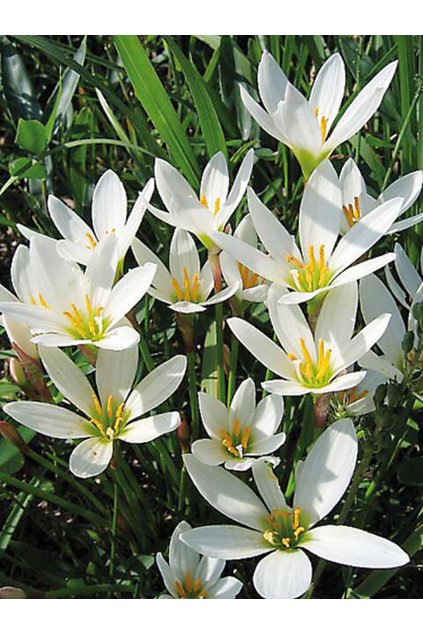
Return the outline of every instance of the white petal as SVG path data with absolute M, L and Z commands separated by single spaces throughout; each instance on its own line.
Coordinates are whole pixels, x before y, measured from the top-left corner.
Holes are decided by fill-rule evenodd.
M 233 577 L 225 577 L 216 582 L 208 592 L 208 599 L 235 599 L 241 590 L 243 586 L 242 582 L 237 579 Z
M 78 345 L 83 344 L 90 344 L 93 342 L 91 340 L 83 339 L 76 339 L 69 335 L 55 334 L 40 334 L 42 335 L 37 335 L 32 338 L 32 342 L 33 342 L 40 346 L 51 347 L 61 347 Z
M 138 344 L 139 340 L 139 335 L 134 328 L 127 326 L 121 326 L 109 330 L 101 340 L 94 342 L 96 346 L 109 350 L 124 350 Z
M 301 309 L 298 305 L 282 305 L 279 300 L 285 291 L 276 285 L 272 285 L 268 294 L 268 299 L 269 313 L 273 328 L 282 346 L 286 352 L 292 353 L 298 358 L 302 359 L 303 355 L 300 340 L 303 339 L 313 361 L 316 356 L 315 344 L 312 333 L 305 317 Z M 293 365 L 291 361 L 287 359 L 287 368 L 289 367 L 291 373 Z
M 172 570 L 172 569 L 166 561 L 161 553 L 156 554 L 156 562 L 162 577 L 165 585 L 171 596 L 167 595 L 162 595 L 158 598 L 170 598 L 177 599 L 179 598 L 175 590 L 175 583 L 177 580 Z
M 177 355 L 158 366 L 148 374 L 145 378 L 140 381 L 131 393 L 127 401 L 126 406 L 127 410 L 130 411 L 130 419 L 136 418 L 157 407 L 167 400 L 175 391 L 179 386 L 184 376 L 186 368 L 186 357 L 182 355 Z
M 169 563 L 176 576 L 184 577 L 187 572 L 190 572 L 193 576 L 200 561 L 199 555 L 180 540 L 180 536 L 185 532 L 191 530 L 191 526 L 186 521 L 181 521 L 176 527 L 171 538 L 169 548 Z
M 39 356 L 37 346 L 32 341 L 32 335 L 28 325 L 20 321 L 4 315 L 0 319 L 8 337 L 11 343 L 15 343 L 30 357 L 37 360 Z
M 288 83 L 286 90 L 284 101 L 279 102 L 278 107 L 273 117 L 276 125 L 287 140 L 289 145 L 299 151 L 302 150 L 316 157 L 321 154 L 322 142 L 321 130 L 316 117 L 308 101 L 293 85 Z
M 238 285 L 242 288 L 242 280 L 236 260 L 227 252 L 222 252 L 219 257 L 222 274 L 228 286 L 234 285 Z
M 148 263 L 144 265 L 131 270 L 122 277 L 113 288 L 106 309 L 107 313 L 111 315 L 112 319 L 112 323 L 116 323 L 130 311 L 142 298 L 146 293 L 153 281 L 156 270 L 156 264 Z
M 396 255 L 395 266 L 399 277 L 409 296 L 412 297 L 416 294 L 418 288 L 422 282 L 422 280 L 404 250 L 399 243 L 396 243 L 394 251 Z
M 381 356 L 378 356 L 370 350 L 358 360 L 359 365 L 364 368 L 376 371 L 383 375 L 385 377 L 393 380 L 397 382 L 401 382 L 403 378 L 403 373 L 391 363 L 389 359 Z
M 254 150 L 250 149 L 246 154 L 241 164 L 227 199 L 226 203 L 222 212 L 218 217 L 219 222 L 223 225 L 227 223 L 232 213 L 236 208 L 240 202 L 244 194 L 251 176 L 254 162 Z
M 423 213 L 408 217 L 402 220 L 394 223 L 391 227 L 386 233 L 386 235 L 390 235 L 395 233 L 400 232 L 414 226 L 419 223 L 423 220 Z
M 253 583 L 259 595 L 267 599 L 290 599 L 299 597 L 307 590 L 310 585 L 312 578 L 312 567 L 309 559 L 303 551 L 298 550 L 276 551 L 268 555 L 260 561 L 255 570 L 253 578 Z
M 394 261 L 395 257 L 395 253 L 388 253 L 386 254 L 369 259 L 352 266 L 343 271 L 340 275 L 336 276 L 330 285 L 330 287 L 335 288 L 342 285 L 350 283 L 362 278 Z
M 13 287 L 19 299 L 26 302 L 30 300 L 31 286 L 29 276 L 29 263 L 30 253 L 29 248 L 23 245 L 19 245 L 14 254 L 12 261 L 10 274 Z M 8 299 L 2 299 L 2 301 L 16 301 L 16 297 Z
M 139 240 L 135 238 L 132 244 L 132 250 L 136 260 L 139 265 L 144 265 L 149 262 L 153 263 L 157 267 L 153 282 L 154 287 L 169 295 L 170 296 L 173 292 L 170 273 L 155 253 Z
M 217 152 L 208 163 L 203 173 L 200 188 L 200 194 L 206 201 L 210 210 L 214 213 L 216 201 L 219 200 L 219 204 L 222 205 L 226 202 L 229 186 L 229 178 L 227 162 L 222 152 Z
M 267 113 L 249 94 L 241 84 L 239 86 L 241 99 L 245 107 L 250 114 L 256 121 L 260 127 L 270 135 L 286 143 L 286 138 L 279 130 L 272 116 Z
M 369 120 L 379 107 L 379 106 L 396 70 L 397 62 L 392 62 L 383 68 L 359 93 L 340 119 L 327 143 L 332 148 L 334 148 L 351 137 Z
M 248 454 L 250 456 L 261 456 L 275 451 L 286 441 L 286 436 L 284 432 L 282 432 L 272 436 L 268 438 L 262 438 L 254 441 L 249 449 Z
M 268 380 L 270 381 L 265 381 L 261 384 L 264 390 L 272 394 L 276 394 L 282 396 L 298 396 L 310 393 L 312 389 L 304 386 L 298 382 L 293 380 Z
M 358 446 L 356 433 L 351 419 L 344 419 L 334 423 L 324 431 L 313 446 L 302 466 L 297 482 L 294 498 L 294 507 L 300 507 L 309 525 L 313 525 L 331 511 L 343 495 L 351 479 L 356 464 Z
M 420 170 L 410 173 L 398 179 L 393 183 L 379 196 L 378 201 L 383 202 L 393 198 L 399 197 L 403 198 L 403 205 L 400 213 L 402 214 L 413 205 L 419 195 L 422 188 L 423 178 L 423 172 Z
M 273 113 L 277 108 L 279 102 L 283 100 L 285 96 L 285 92 L 288 81 L 283 71 L 270 53 L 264 50 L 258 69 L 258 74 L 257 78 L 260 96 L 265 107 L 269 113 Z
M 180 416 L 178 412 L 169 412 L 152 416 L 129 423 L 119 435 L 119 438 L 129 443 L 142 443 L 149 442 L 164 434 L 174 431 L 180 424 Z
M 284 411 L 284 399 L 277 395 L 270 395 L 259 402 L 254 416 L 253 425 L 255 431 L 266 436 L 274 434 L 281 423 Z
M 241 429 L 245 426 L 250 426 L 253 420 L 256 406 L 255 386 L 254 382 L 250 377 L 241 383 L 233 396 L 229 411 L 229 415 L 230 423 L 237 419 L 241 422 Z
M 16 301 L 11 302 L 4 302 L 0 303 L 0 309 L 4 314 L 27 324 L 32 328 L 39 330 L 51 330 L 53 331 L 62 330 L 62 321 L 53 312 L 40 307 L 27 304 L 22 304 Z
M 248 206 L 255 229 L 261 241 L 273 259 L 282 266 L 287 273 L 290 268 L 285 258 L 291 255 L 301 260 L 301 254 L 295 242 L 295 238 L 288 232 L 280 221 L 275 216 L 260 200 L 255 193 L 252 188 L 248 188 Z
M 343 97 L 345 89 L 345 67 L 342 59 L 338 52 L 330 57 L 323 65 L 319 71 L 313 84 L 309 100 L 313 110 L 318 109 L 318 118 L 324 116 L 327 121 L 327 130 L 328 132 L 339 110 Z
M 198 461 L 193 455 L 185 454 L 184 459 L 185 465 L 192 480 L 199 491 L 210 504 L 224 515 L 247 526 L 261 530 L 263 524 L 263 520 L 267 515 L 267 511 L 264 505 L 248 486 L 220 467 L 207 466 Z M 212 553 L 203 553 L 212 556 L 219 556 Z
M 154 179 L 151 177 L 147 184 L 139 194 L 130 214 L 127 222 L 120 234 L 118 238 L 119 246 L 119 253 L 121 258 L 125 256 L 125 254 L 131 245 L 137 233 L 143 218 L 154 189 Z
M 238 318 L 229 318 L 227 323 L 233 333 L 258 361 L 280 376 L 287 377 L 291 377 L 293 373 L 292 365 L 281 348 L 268 337 L 246 321 Z
M 221 441 L 220 431 L 228 428 L 229 420 L 229 416 L 228 411 L 224 404 L 219 400 L 204 392 L 200 392 L 198 395 L 198 400 L 200 412 L 203 424 L 210 437 L 217 440 Z
M 345 526 L 322 526 L 307 532 L 307 538 L 302 546 L 319 557 L 341 564 L 366 568 L 375 568 L 380 569 L 391 568 L 405 565 L 410 559 L 406 552 L 393 542 L 370 533 L 359 529 Z
M 88 295 L 94 308 L 100 306 L 104 307 L 109 299 L 111 289 L 114 282 L 119 255 L 118 252 L 117 240 L 114 234 L 110 234 L 102 238 L 94 250 L 89 260 L 85 273 L 86 292 Z
M 401 344 L 406 331 L 405 325 L 396 303 L 388 290 L 381 280 L 374 275 L 370 275 L 361 280 L 360 285 L 360 304 L 363 317 L 366 325 L 382 313 L 388 313 L 392 316 L 384 333 L 377 342 L 378 346 L 395 364 L 402 361 L 403 353 Z
M 329 268 L 339 273 L 345 269 L 370 249 L 385 233 L 396 219 L 401 207 L 402 199 L 397 198 L 389 201 L 377 207 L 358 221 L 339 242 L 335 249 L 329 262 Z
M 125 400 L 133 383 L 137 369 L 138 361 L 138 347 L 134 346 L 125 350 L 116 351 L 101 349 L 98 352 L 96 364 L 96 382 L 101 402 L 105 404 L 109 396 L 112 396 L 115 402 L 119 404 Z
M 62 236 L 70 241 L 75 242 L 81 241 L 88 242 L 86 233 L 92 236 L 92 230 L 75 211 L 70 209 L 55 196 L 50 195 L 48 198 L 47 205 L 49 213 L 56 227 Z
M 113 451 L 113 442 L 96 438 L 90 438 L 80 443 L 73 451 L 70 457 L 69 467 L 72 473 L 78 477 L 84 478 L 93 477 L 103 472 L 107 467 L 112 457 Z
M 335 365 L 332 369 L 335 374 L 351 365 L 365 354 L 381 337 L 386 330 L 391 316 L 388 314 L 382 314 L 371 322 L 364 328 L 346 345 L 339 352 L 338 358 Z
M 33 430 L 49 437 L 61 439 L 71 439 L 84 438 L 91 435 L 91 427 L 86 419 L 62 407 L 46 403 L 32 402 L 13 402 L 5 405 L 3 409 L 9 415 L 17 421 Z
M 186 314 L 192 314 L 200 312 L 203 312 L 207 309 L 201 304 L 197 304 L 192 302 L 184 301 L 179 301 L 170 305 L 170 308 L 176 312 L 180 312 Z
M 176 209 L 180 209 L 180 201 L 185 200 L 187 204 L 199 204 L 198 199 L 195 193 L 188 183 L 179 173 L 175 168 L 165 161 L 161 159 L 156 159 L 155 164 L 155 173 L 156 185 L 161 198 L 166 208 L 172 212 Z
M 172 238 L 170 248 L 169 263 L 171 276 L 177 279 L 182 288 L 184 287 L 184 279 L 186 269 L 191 284 L 192 279 L 195 274 L 199 275 L 200 269 L 200 264 L 198 252 L 194 240 L 187 231 L 180 229 L 176 229 Z
M 223 463 L 228 458 L 229 454 L 223 445 L 221 441 L 209 439 L 201 439 L 195 441 L 192 445 L 192 453 L 199 461 L 207 465 L 213 466 L 217 466 Z
M 332 392 L 343 391 L 351 388 L 356 386 L 363 380 L 365 376 L 364 372 L 359 371 L 357 372 L 350 372 L 344 375 L 342 375 L 334 379 L 332 379 L 328 385 L 318 389 L 313 389 L 312 392 L 314 394 L 324 394 Z
M 358 303 L 358 291 L 356 282 L 353 282 L 339 287 L 330 291 L 323 302 L 317 321 L 315 333 L 315 341 L 318 342 L 321 338 L 331 348 L 335 347 L 337 352 L 351 339 L 354 330 Z
M 263 536 L 260 532 L 236 526 L 224 525 L 217 526 L 207 526 L 194 529 L 183 534 L 182 541 L 191 548 L 204 555 L 227 560 L 238 559 L 242 559 L 256 556 L 269 551 L 272 547 L 264 540 Z M 226 475 L 235 479 L 235 476 Z
M 271 510 L 278 509 L 289 509 L 284 496 L 280 487 L 279 482 L 273 471 L 272 466 L 265 460 L 257 460 L 253 466 L 253 475 L 255 483 L 270 512 Z
M 100 178 L 94 190 L 92 205 L 92 215 L 93 225 L 98 239 L 101 239 L 106 233 L 114 231 L 119 235 L 125 224 L 127 212 L 127 199 L 125 189 L 118 176 L 111 170 L 107 170 Z
M 225 301 L 234 295 L 237 291 L 241 289 L 241 284 L 237 283 L 222 290 L 202 302 L 202 305 L 206 307 L 212 305 L 219 303 L 221 303 Z
M 94 393 L 88 380 L 84 374 L 78 367 L 63 351 L 53 348 L 40 346 L 40 355 L 43 363 L 50 377 L 57 388 L 68 400 L 91 418 L 93 407 L 93 399 Z
M 206 590 L 212 589 L 210 588 L 215 585 L 222 573 L 225 567 L 226 562 L 224 560 L 202 556 L 195 572 L 195 578 L 202 578 L 203 586 Z
M 340 222 L 340 210 L 342 206 L 342 196 L 337 174 L 331 163 L 324 160 L 315 170 L 306 184 L 300 207 L 299 224 L 300 242 L 304 260 L 309 260 L 309 249 L 314 249 L 314 255 L 318 260 L 321 244 L 325 249 L 324 253 L 326 259 L 330 257 L 339 234 Z
M 85 265 L 87 265 L 93 252 L 92 250 L 87 248 L 84 244 L 80 244 L 66 240 L 59 240 L 57 244 L 57 250 L 60 256 L 65 259 Z

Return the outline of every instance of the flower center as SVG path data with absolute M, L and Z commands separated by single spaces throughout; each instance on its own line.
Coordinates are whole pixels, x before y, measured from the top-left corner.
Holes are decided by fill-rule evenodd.
M 299 378 L 304 385 L 308 387 L 321 387 L 328 384 L 332 374 L 330 366 L 331 349 L 326 349 L 324 339 L 319 339 L 317 359 L 317 362 L 314 362 L 308 350 L 303 338 L 299 338 L 303 359 L 299 360 L 293 353 L 288 353 L 288 358 L 295 363 L 296 368 Z
M 220 211 L 221 203 L 220 197 L 217 197 L 214 202 L 214 206 L 213 213 L 216 216 L 219 211 Z M 208 209 L 210 209 L 209 205 L 204 195 L 203 194 L 200 198 L 200 204 L 204 207 Z
M 295 548 L 298 544 L 302 536 L 306 530 L 301 521 L 301 510 L 298 506 L 293 511 L 289 510 L 275 509 L 268 515 L 267 520 L 270 526 L 263 534 L 264 539 L 273 546 L 282 550 Z
M 202 579 L 200 578 L 193 580 L 192 574 L 187 571 L 184 581 L 175 580 L 175 587 L 177 595 L 181 599 L 206 599 L 208 595 L 207 591 L 203 587 Z
M 124 413 L 124 402 L 117 403 L 111 394 L 108 397 L 103 407 L 95 394 L 92 396 L 94 405 L 93 410 L 93 415 L 90 421 L 102 435 L 109 440 L 113 440 L 124 427 L 129 415 L 129 411 Z
M 85 294 L 85 308 L 77 308 L 74 303 L 70 303 L 70 310 L 64 311 L 64 315 L 70 323 L 68 330 L 70 334 L 75 337 L 80 337 L 94 341 L 101 339 L 110 321 L 102 315 L 104 310 L 102 306 L 94 308 L 91 303 L 89 296 Z
M 188 270 L 185 266 L 183 272 L 183 280 L 181 285 L 176 278 L 172 278 L 172 286 L 175 292 L 175 300 L 182 301 L 189 301 L 196 302 L 200 301 L 200 289 L 199 276 L 197 273 L 193 274 L 191 281 Z
M 320 127 L 322 143 L 326 140 L 327 132 L 327 126 L 328 120 L 325 116 L 321 116 L 319 121 L 319 108 L 317 107 L 315 108 L 314 109 L 314 113 L 318 121 Z
M 314 246 L 309 246 L 308 251 L 308 261 L 307 263 L 292 255 L 286 256 L 286 261 L 290 264 L 294 265 L 295 268 L 291 270 L 291 275 L 294 285 L 299 291 L 308 292 L 313 291 L 328 285 L 332 276 L 326 264 L 325 251 L 325 245 L 321 244 L 318 250 L 318 255 L 316 255 Z
M 262 278 L 242 264 L 238 262 L 237 266 L 242 280 L 244 290 L 245 289 L 252 288 L 263 282 Z
M 354 204 L 343 205 L 342 209 L 350 229 L 361 217 L 360 201 L 358 196 L 354 196 Z
M 251 432 L 250 427 L 246 426 L 242 429 L 239 419 L 234 419 L 232 426 L 232 430 L 220 430 L 220 435 L 222 439 L 222 444 L 232 456 L 242 459 L 244 456 L 249 444 Z

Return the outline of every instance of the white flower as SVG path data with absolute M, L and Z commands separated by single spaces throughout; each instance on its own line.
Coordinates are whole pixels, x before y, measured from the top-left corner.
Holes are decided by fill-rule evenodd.
M 138 366 L 138 346 L 129 349 L 122 351 L 99 350 L 95 375 L 97 391 L 93 389 L 84 373 L 59 349 L 41 347 L 40 352 L 43 363 L 55 386 L 71 404 L 75 405 L 81 414 L 76 413 L 64 407 L 38 402 L 14 402 L 6 405 L 3 410 L 18 422 L 44 435 L 61 439 L 85 439 L 73 451 L 70 458 L 70 470 L 78 477 L 85 478 L 98 475 L 106 469 L 112 457 L 114 441 L 118 439 L 130 443 L 145 443 L 176 429 L 180 423 L 179 412 L 170 412 L 141 418 L 145 413 L 158 407 L 177 389 L 185 373 L 186 358 L 180 355 L 176 356 L 157 367 L 145 377 L 131 390 Z
M 293 152 L 301 165 L 304 174 L 307 178 L 318 164 L 329 156 L 336 147 L 350 138 L 364 126 L 377 110 L 396 70 L 397 62 L 393 62 L 384 67 L 359 93 L 341 117 L 330 135 L 331 128 L 338 114 L 345 89 L 345 66 L 339 54 L 334 54 L 324 63 L 315 80 L 308 100 L 289 82 L 282 70 L 274 59 L 268 52 L 264 52 L 258 70 L 258 88 L 265 110 L 254 101 L 245 89 L 241 86 L 241 95 L 244 105 L 260 126 L 269 134 L 288 146 Z
M 402 348 L 402 342 L 407 331 L 414 331 L 417 326 L 412 315 L 412 307 L 417 303 L 423 301 L 423 285 L 421 285 L 419 291 L 414 295 L 408 318 L 409 323 L 405 324 L 394 298 L 381 280 L 373 274 L 360 281 L 360 306 L 364 320 L 367 324 L 382 313 L 388 312 L 392 315 L 388 326 L 377 344 L 383 354 L 379 356 L 370 350 L 358 360 L 362 367 L 375 370 L 389 379 L 401 382 L 403 378 L 404 362 L 404 352 Z
M 169 255 L 169 271 L 154 252 L 136 238 L 133 243 L 132 250 L 137 261 L 141 266 L 150 261 L 157 266 L 156 273 L 148 293 L 152 296 L 169 305 L 174 311 L 184 313 L 194 313 L 204 311 L 207 307 L 224 301 L 233 295 L 238 290 L 238 285 L 234 284 L 219 292 L 209 297 L 214 288 L 213 277 L 209 262 L 207 262 L 201 269 L 198 251 L 193 239 L 187 231 L 180 229 L 176 229 L 172 238 Z
M 247 153 L 241 165 L 229 194 L 229 179 L 227 162 L 223 154 L 219 152 L 213 156 L 203 172 L 199 197 L 177 170 L 168 163 L 160 159 L 156 159 L 155 166 L 155 176 L 157 189 L 168 212 L 162 211 L 151 205 L 148 206 L 149 210 L 160 219 L 169 224 L 186 230 L 194 234 L 209 248 L 214 246 L 208 235 L 213 231 L 222 231 L 244 195 L 252 170 L 254 158 L 254 152 L 251 148 Z
M 269 392 L 284 395 L 321 394 L 346 390 L 359 384 L 365 376 L 363 372 L 344 372 L 347 368 L 364 355 L 380 338 L 385 331 L 390 318 L 388 314 L 381 315 L 353 337 L 358 299 L 357 284 L 354 282 L 331 291 L 324 300 L 318 317 L 314 335 L 311 330 L 299 306 L 280 304 L 280 297 L 284 290 L 274 285 L 269 289 L 268 304 L 271 323 L 282 348 L 245 320 L 234 318 L 228 319 L 228 325 L 235 335 L 251 353 L 259 361 L 277 375 L 284 378 L 264 382 L 262 386 Z
M 143 296 L 151 284 L 156 268 L 152 263 L 131 270 L 113 286 L 119 258 L 119 254 L 116 237 L 111 233 L 101 241 L 91 257 L 84 273 L 77 264 L 61 257 L 57 252 L 55 241 L 35 236 L 31 239 L 30 248 L 20 247 L 23 256 L 18 258 L 12 274 L 13 285 L 21 302 L 0 302 L 0 309 L 7 316 L 27 324 L 33 333 L 32 342 L 47 346 L 66 346 L 80 344 L 92 344 L 99 347 L 120 350 L 136 344 L 140 338 L 138 334 L 123 318 Z
M 224 560 L 206 557 L 200 557 L 197 552 L 191 549 L 180 540 L 180 536 L 192 528 L 187 522 L 183 521 L 178 524 L 171 537 L 169 549 L 169 565 L 161 553 L 157 554 L 156 561 L 166 587 L 169 593 L 161 595 L 159 599 L 234 599 L 239 593 L 242 588 L 243 583 L 233 577 L 220 578 L 226 563 Z
M 64 203 L 54 196 L 49 196 L 47 205 L 50 216 L 58 231 L 65 238 L 57 243 L 58 252 L 65 258 L 82 264 L 87 265 L 94 250 L 101 239 L 110 233 L 114 233 L 117 239 L 119 264 L 121 264 L 138 230 L 154 189 L 154 180 L 150 179 L 146 186 L 140 193 L 128 218 L 127 217 L 127 197 L 123 184 L 119 178 L 112 170 L 108 170 L 101 176 L 93 192 L 92 207 L 92 228 L 74 211 L 67 207 Z M 24 226 L 17 225 L 21 232 L 29 239 L 39 234 Z
M 389 267 L 384 268 L 388 285 L 392 293 L 401 305 L 410 310 L 412 304 L 416 303 L 416 301 L 422 301 L 421 297 L 423 281 L 422 277 L 415 268 L 400 244 L 396 243 L 394 251 L 396 256 L 394 264 L 400 283 L 398 283 L 390 271 Z M 420 256 L 420 269 L 423 273 L 423 247 Z
M 239 289 L 236 294 L 237 299 L 241 301 L 254 302 L 263 302 L 266 300 L 269 286 L 265 280 L 242 264 L 237 262 L 233 258 L 227 251 L 220 254 L 220 263 L 223 276 L 229 286 L 238 285 Z M 257 249 L 257 236 L 251 219 L 251 215 L 247 214 L 242 220 L 234 232 L 234 237 L 244 242 Z
M 352 566 L 381 569 L 402 566 L 409 561 L 408 555 L 393 542 L 356 528 L 337 525 L 330 525 L 314 528 L 315 524 L 329 514 L 342 497 L 351 479 L 357 461 L 357 438 L 351 419 L 343 419 L 333 424 L 323 432 L 296 473 L 296 487 L 292 508 L 287 503 L 270 465 L 264 460 L 257 461 L 253 467 L 254 480 L 263 501 L 243 482 L 220 467 L 204 466 L 192 454 L 184 457 L 187 469 L 196 487 L 207 501 L 220 512 L 244 526 L 226 525 L 201 527 L 182 533 L 182 541 L 203 555 L 231 560 L 266 555 L 258 564 L 254 572 L 253 583 L 258 593 L 265 598 L 296 598 L 306 591 L 312 581 L 312 568 L 310 560 L 304 550 L 336 563 Z
M 403 215 L 415 202 L 421 191 L 423 179 L 423 172 L 419 170 L 401 177 L 393 183 L 376 199 L 367 193 L 366 185 L 362 175 L 354 160 L 350 157 L 343 167 L 340 174 L 340 182 L 342 189 L 343 205 L 341 219 L 341 232 L 345 233 L 351 229 L 359 219 L 367 214 L 379 205 L 394 198 L 402 198 L 403 202 L 398 216 Z M 423 220 L 423 212 L 395 223 L 385 232 L 389 235 L 411 227 Z
M 368 370 L 363 380 L 356 386 L 347 390 L 337 393 L 336 396 L 339 404 L 338 409 L 338 416 L 341 411 L 346 416 L 356 417 L 365 415 L 375 410 L 375 404 L 373 398 L 377 387 L 386 382 L 386 377 L 376 371 Z
M 261 241 L 269 253 L 267 255 L 234 237 L 221 233 L 212 233 L 211 237 L 217 245 L 237 260 L 262 277 L 294 290 L 282 298 L 283 303 L 298 303 L 309 300 L 324 292 L 365 276 L 392 261 L 395 256 L 390 253 L 350 266 L 360 258 L 385 234 L 396 218 L 402 206 L 402 198 L 395 198 L 380 205 L 364 217 L 343 237 L 337 242 L 339 234 L 342 203 L 341 191 L 337 174 L 329 162 L 325 161 L 315 171 L 306 185 L 300 208 L 299 221 L 299 233 L 301 250 L 297 247 L 295 239 L 263 204 L 252 190 L 248 189 L 248 204 L 254 226 Z
M 283 400 L 280 396 L 273 394 L 260 401 L 256 408 L 255 386 L 253 379 L 249 378 L 241 383 L 232 400 L 229 411 L 222 402 L 204 392 L 198 393 L 199 405 L 203 424 L 211 439 L 195 440 L 192 446 L 192 453 L 202 462 L 209 465 L 218 465 L 224 463 L 225 468 L 240 471 L 248 470 L 254 463 L 256 456 L 263 456 L 276 450 L 284 443 L 286 437 L 285 433 L 275 433 L 281 422 L 284 409 Z

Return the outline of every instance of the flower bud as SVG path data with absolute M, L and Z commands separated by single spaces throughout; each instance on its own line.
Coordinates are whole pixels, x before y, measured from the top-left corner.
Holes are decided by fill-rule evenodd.
M 9 361 L 8 368 L 10 377 L 14 383 L 23 389 L 29 384 L 26 378 L 25 373 L 21 364 L 17 358 L 13 357 Z
M 179 445 L 181 449 L 182 453 L 187 453 L 190 451 L 191 439 L 191 431 L 190 426 L 184 414 L 181 414 L 181 423 L 176 430 L 176 437 Z
M 21 589 L 13 587 L 7 586 L 0 588 L 0 599 L 26 599 L 27 597 L 26 593 Z

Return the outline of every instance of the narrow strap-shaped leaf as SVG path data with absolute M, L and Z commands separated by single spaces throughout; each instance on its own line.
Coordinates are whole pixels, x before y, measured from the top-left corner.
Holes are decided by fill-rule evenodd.
M 120 55 L 124 66 L 138 99 L 166 144 L 170 153 L 178 168 L 180 168 L 192 185 L 196 184 L 198 177 L 198 165 L 189 141 L 184 129 L 162 84 L 145 51 L 138 37 L 130 35 L 114 36 L 113 40 Z

